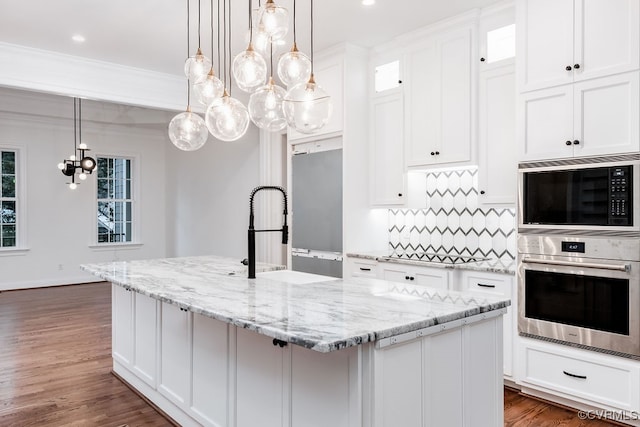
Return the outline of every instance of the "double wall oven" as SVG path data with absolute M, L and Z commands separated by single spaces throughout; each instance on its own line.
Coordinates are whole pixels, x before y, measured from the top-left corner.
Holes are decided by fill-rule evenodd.
M 602 351 L 640 358 L 640 153 L 624 156 L 586 158 L 547 162 L 521 163 L 519 169 L 518 304 L 518 325 L 520 334 L 582 346 Z

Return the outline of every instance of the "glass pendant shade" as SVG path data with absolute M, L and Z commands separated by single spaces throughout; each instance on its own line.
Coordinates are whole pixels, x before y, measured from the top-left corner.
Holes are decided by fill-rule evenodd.
M 212 68 L 207 75 L 197 80 L 193 87 L 196 98 L 201 104 L 208 106 L 213 100 L 222 96 L 224 91 L 224 86 L 221 80 L 215 76 Z
M 190 80 L 194 82 L 201 78 L 206 76 L 212 66 L 211 60 L 203 54 L 200 48 L 198 48 L 196 55 L 190 57 L 185 61 L 184 70 L 186 77 Z
M 239 101 L 231 97 L 225 92 L 223 97 L 215 99 L 207 109 L 205 116 L 206 126 L 214 137 L 222 141 L 234 141 L 242 137 L 247 131 L 250 119 L 247 108 Z
M 175 116 L 170 122 L 168 130 L 170 140 L 178 149 L 185 151 L 193 151 L 198 149 L 204 145 L 208 137 L 208 131 L 204 120 L 198 115 L 191 112 L 189 108 L 186 111 Z
M 273 0 L 268 0 L 266 4 L 261 9 L 259 13 L 259 25 L 262 25 L 266 33 L 272 41 L 276 41 L 285 37 L 288 32 L 289 14 L 287 9 L 276 5 Z
M 332 105 L 331 98 L 323 88 L 316 84 L 312 75 L 308 82 L 297 84 L 288 91 L 283 102 L 284 112 L 288 125 L 292 127 L 299 132 L 309 134 L 316 132 L 324 126 L 329 121 L 332 111 Z
M 233 73 L 237 86 L 242 90 L 249 93 L 261 86 L 265 84 L 267 76 L 267 66 L 266 62 L 262 56 L 254 50 L 250 43 L 246 50 L 240 53 L 235 57 L 232 65 Z
M 311 72 L 311 62 L 306 55 L 298 51 L 297 46 L 294 44 L 291 51 L 284 53 L 279 59 L 277 67 L 277 72 L 280 79 L 287 87 L 291 87 L 309 80 Z
M 283 88 L 274 84 L 273 78 L 271 78 L 268 84 L 257 89 L 251 96 L 248 105 L 249 114 L 251 119 L 255 125 L 262 129 L 275 132 L 283 130 L 287 124 L 283 108 L 283 102 L 286 92 Z

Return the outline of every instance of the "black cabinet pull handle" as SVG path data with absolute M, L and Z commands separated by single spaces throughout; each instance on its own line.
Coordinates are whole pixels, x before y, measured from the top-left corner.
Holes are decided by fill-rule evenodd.
M 483 191 L 482 189 L 480 192 L 481 195 L 484 195 L 485 193 L 484 189 Z
M 565 67 L 566 71 L 571 71 L 572 69 L 573 68 L 569 65 Z
M 481 62 L 485 62 L 487 60 L 483 57 L 481 57 L 480 60 Z
M 411 278 L 409 276 L 405 276 L 405 280 L 409 280 Z
M 404 195 L 402 193 L 398 193 L 398 197 L 402 197 Z
M 371 271 L 371 268 L 366 268 L 360 267 L 360 270 L 363 271 Z
M 580 64 L 574 64 L 574 68 L 573 66 L 574 69 L 579 69 L 580 68 Z
M 572 145 L 572 142 L 569 140 L 568 140 L 564 143 L 568 146 Z
M 578 140 L 574 140 L 573 143 L 575 145 L 579 145 L 580 143 L 580 141 Z
M 404 82 L 402 80 L 398 80 L 398 83 L 401 84 Z
M 272 340 L 274 346 L 278 346 L 281 348 L 287 346 L 287 342 L 274 338 L 273 341 Z
M 480 287 L 489 288 L 493 288 L 497 287 L 495 285 L 487 284 L 478 283 L 476 284 Z
M 430 154 L 432 155 L 432 156 L 436 154 L 436 153 L 432 151 Z
M 570 377 L 580 379 L 587 379 L 587 376 L 573 374 L 566 371 L 563 371 L 564 374 Z
M 411 282 L 412 281 L 416 279 L 414 277 L 410 277 Z
M 435 154 L 438 155 L 440 154 L 439 151 L 436 151 Z

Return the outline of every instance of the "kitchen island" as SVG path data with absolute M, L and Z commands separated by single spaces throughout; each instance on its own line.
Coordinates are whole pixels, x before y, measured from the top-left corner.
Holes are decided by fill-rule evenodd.
M 246 268 L 236 260 L 214 257 L 181 258 L 82 265 L 83 269 L 113 283 L 113 372 L 183 426 L 395 426 L 502 426 L 502 317 L 510 301 L 374 279 L 339 279 L 278 270 L 276 266 L 257 264 L 258 278 L 246 279 Z

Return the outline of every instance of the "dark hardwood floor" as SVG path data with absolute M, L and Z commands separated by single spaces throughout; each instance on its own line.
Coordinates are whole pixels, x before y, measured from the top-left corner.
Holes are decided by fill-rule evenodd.
M 0 292 L 0 426 L 24 427 L 31 426 L 45 427 L 78 426 L 170 426 L 171 424 L 142 399 L 111 374 L 111 301 L 110 284 L 104 282 L 92 284 L 5 292 Z M 581 426 L 598 427 L 614 425 L 601 421 L 583 421 L 578 418 L 577 411 L 564 409 L 522 396 L 510 389 L 505 389 L 505 426 L 522 427 L 577 427 Z

